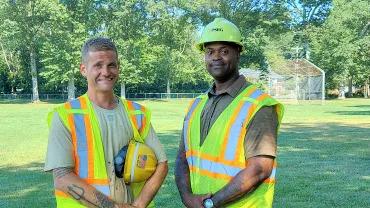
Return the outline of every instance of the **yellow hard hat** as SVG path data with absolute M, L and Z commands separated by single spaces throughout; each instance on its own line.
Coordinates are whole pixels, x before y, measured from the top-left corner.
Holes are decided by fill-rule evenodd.
M 156 168 L 157 164 L 157 159 L 152 149 L 145 144 L 141 143 L 131 140 L 128 146 L 124 167 L 124 172 L 123 176 L 125 183 L 129 184 L 130 183 L 136 183 L 146 181 L 154 172 Z
M 243 50 L 242 38 L 241 33 L 237 26 L 224 18 L 215 18 L 215 20 L 208 24 L 204 29 L 200 37 L 200 38 L 196 44 L 196 48 L 201 51 L 204 51 L 204 45 L 205 43 L 222 41 L 223 42 L 231 42 L 241 46 L 241 50 Z

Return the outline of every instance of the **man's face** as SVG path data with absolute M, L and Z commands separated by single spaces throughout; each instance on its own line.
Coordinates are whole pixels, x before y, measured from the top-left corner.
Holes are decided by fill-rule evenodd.
M 206 44 L 205 49 L 205 61 L 208 73 L 216 80 L 221 81 L 226 81 L 238 73 L 238 66 L 240 54 L 238 49 L 234 46 L 221 42 L 210 43 Z
M 85 61 L 80 66 L 80 71 L 83 76 L 86 77 L 88 84 L 88 90 L 92 92 L 112 92 L 114 85 L 117 80 L 119 76 L 119 66 L 116 53 L 113 51 L 90 51 L 87 56 Z

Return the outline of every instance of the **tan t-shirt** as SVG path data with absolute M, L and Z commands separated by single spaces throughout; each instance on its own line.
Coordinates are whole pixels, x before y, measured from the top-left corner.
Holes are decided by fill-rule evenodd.
M 133 131 L 127 113 L 120 102 L 115 109 L 111 110 L 104 109 L 94 104 L 93 107 L 96 113 L 100 127 L 108 176 L 110 181 L 110 188 L 112 199 L 118 203 L 132 203 L 133 199 L 131 190 L 124 182 L 122 179 L 116 177 L 114 169 L 114 157 L 123 146 L 127 145 L 130 139 L 133 138 Z M 49 139 L 44 170 L 49 171 L 56 168 L 65 167 L 74 167 L 74 163 L 72 153 L 73 148 L 70 131 L 65 127 L 57 113 L 55 113 L 52 120 L 49 136 Z M 151 125 L 146 141 L 146 144 L 151 147 L 156 155 L 158 162 L 162 162 L 167 161 L 166 155 L 162 146 Z

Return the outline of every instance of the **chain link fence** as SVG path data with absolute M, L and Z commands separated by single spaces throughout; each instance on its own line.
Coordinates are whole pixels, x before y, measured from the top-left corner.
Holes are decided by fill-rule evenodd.
M 202 94 L 203 93 L 126 93 L 126 98 L 129 99 L 177 99 L 190 98 L 194 98 Z M 0 94 L 0 100 L 18 100 L 16 99 L 23 100 L 32 100 L 32 94 Z M 41 100 L 45 101 L 52 100 L 67 100 L 69 95 L 65 94 L 39 94 L 40 101 Z

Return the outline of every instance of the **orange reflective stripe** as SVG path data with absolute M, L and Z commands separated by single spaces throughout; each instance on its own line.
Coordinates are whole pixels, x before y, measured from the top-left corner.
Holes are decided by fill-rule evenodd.
M 191 100 L 190 104 L 188 105 L 186 113 L 187 111 L 188 113 L 191 108 L 196 99 L 192 99 L 194 100 Z
M 64 192 L 57 189 L 55 189 L 55 195 L 59 197 L 67 198 L 70 196 Z
M 203 159 L 215 162 L 222 163 L 226 165 L 235 167 L 240 168 L 244 168 L 245 166 L 245 164 L 238 161 L 233 160 L 235 161 L 226 160 L 222 158 L 215 156 L 210 155 L 205 153 L 194 150 L 190 150 L 186 152 L 186 157 L 188 157 L 195 156 L 200 158 Z
M 255 110 L 257 106 L 255 103 L 252 103 L 250 107 L 248 112 L 248 116 L 246 117 L 242 127 L 242 130 L 238 138 L 238 147 L 239 147 L 236 151 L 235 158 L 237 158 L 241 153 L 243 147 L 244 149 L 244 146 L 242 145 L 245 138 L 246 130 L 246 125 L 250 122 L 252 114 Z M 263 93 L 255 100 L 260 101 L 266 98 L 267 96 L 267 94 Z
M 275 182 L 275 179 L 272 179 L 268 178 L 264 180 L 263 183 L 272 184 L 276 183 Z
M 246 132 L 246 127 L 248 123 L 249 122 L 246 122 L 251 115 L 254 111 L 254 108 L 251 106 L 249 109 L 247 116 L 244 121 L 243 123 L 242 130 L 241 130 L 239 135 L 238 137 L 237 150 L 235 152 L 235 157 L 233 158 L 237 159 L 237 157 L 241 154 L 242 148 L 244 148 L 243 142 L 245 138 Z
M 107 179 L 97 179 L 89 178 L 87 179 L 83 179 L 83 180 L 92 185 L 107 185 L 109 184 L 109 180 Z
M 226 126 L 227 131 L 225 133 L 221 148 L 221 154 L 220 154 L 222 158 L 225 158 L 226 150 L 227 145 L 231 128 L 231 126 L 235 121 L 235 120 L 239 113 L 244 103 L 245 102 L 239 101 L 238 105 L 232 116 Z M 247 91 L 247 92 L 243 95 L 247 97 L 257 90 L 255 87 L 253 87 Z M 239 149 L 243 147 L 239 146 L 238 145 L 238 149 L 240 153 L 240 151 Z
M 73 115 L 72 113 L 69 113 L 67 117 L 71 132 L 72 143 L 73 145 L 73 156 L 75 163 L 74 171 L 78 176 L 79 174 L 79 159 L 77 156 L 77 152 L 76 154 L 77 148 L 77 137 L 76 132 Z M 71 108 L 71 106 L 69 102 L 65 103 L 65 108 L 68 110 L 72 109 Z
M 89 115 L 87 114 L 84 115 L 85 130 L 87 143 L 87 147 L 88 157 L 87 159 L 88 165 L 87 164 L 88 170 L 87 169 L 88 176 L 86 177 L 90 178 L 94 178 L 94 146 L 93 148 L 94 143 L 92 133 L 92 128 Z M 86 101 L 87 100 L 82 97 L 79 98 L 81 107 L 82 111 L 83 110 L 87 109 L 87 105 Z
M 139 130 L 138 128 L 138 124 L 137 122 L 136 115 L 134 114 L 132 114 L 128 116 L 132 117 L 131 118 L 135 126 L 135 128 Z M 133 105 L 133 102 L 132 101 L 128 101 L 127 99 L 127 104 L 129 111 L 135 111 L 135 109 Z
M 196 99 L 200 99 L 197 105 L 191 114 L 189 118 L 189 121 L 187 131 L 187 135 L 188 135 L 186 139 L 187 139 L 188 148 L 191 149 L 190 136 L 191 138 L 190 131 L 191 127 L 195 113 L 199 107 L 200 106 L 203 104 L 201 103 L 203 100 L 204 99 L 197 98 L 195 99 L 194 100 L 192 104 L 194 104 L 194 103 Z
M 221 174 L 208 171 L 209 170 L 200 169 L 196 167 L 192 166 L 189 166 L 189 170 L 194 173 L 199 173 L 201 175 L 207 176 L 218 180 L 220 179 L 228 181 L 229 181 L 233 178 L 230 176 L 225 174 Z

